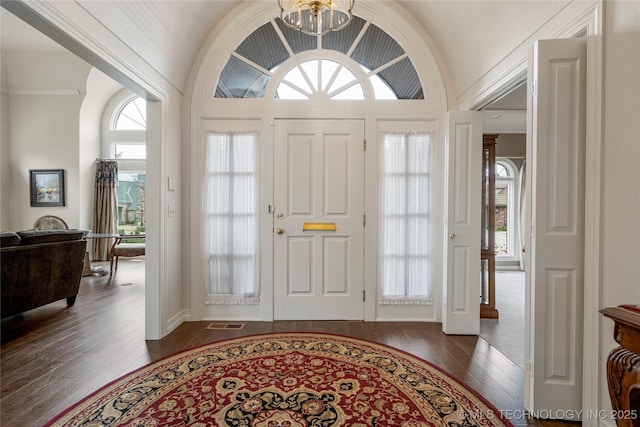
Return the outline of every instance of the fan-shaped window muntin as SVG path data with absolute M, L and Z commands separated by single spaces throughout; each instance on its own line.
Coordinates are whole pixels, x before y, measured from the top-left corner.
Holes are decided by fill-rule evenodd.
M 108 151 L 113 158 L 133 160 L 146 160 L 146 100 L 140 97 L 133 95 L 129 95 L 122 98 L 109 113 L 110 117 L 107 132 L 107 138 L 109 145 Z
M 134 97 L 124 102 L 114 115 L 114 120 L 112 126 L 112 130 L 146 130 L 146 100 L 139 97 Z
M 326 59 L 319 60 L 313 59 L 294 66 L 282 78 L 276 90 L 276 97 L 280 99 L 307 99 L 317 96 L 323 96 L 332 99 L 351 99 L 360 100 L 365 99 L 364 91 L 358 77 L 346 67 L 334 61 Z
M 232 54 L 222 71 L 214 94 L 215 98 L 262 98 L 270 96 L 269 85 L 277 85 L 272 96 L 281 99 L 307 99 L 324 97 L 330 99 L 424 99 L 422 87 L 417 73 L 407 54 L 394 39 L 378 27 L 355 16 L 353 23 L 344 29 L 321 36 L 311 36 L 286 28 L 278 19 L 268 22 L 249 35 Z

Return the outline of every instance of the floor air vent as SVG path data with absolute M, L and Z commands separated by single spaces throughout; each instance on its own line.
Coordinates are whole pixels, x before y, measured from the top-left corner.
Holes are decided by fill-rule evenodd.
M 205 328 L 210 330 L 217 329 L 242 329 L 245 325 L 241 323 L 211 323 Z

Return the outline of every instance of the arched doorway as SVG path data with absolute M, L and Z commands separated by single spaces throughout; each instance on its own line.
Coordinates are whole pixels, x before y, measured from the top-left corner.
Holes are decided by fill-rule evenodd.
M 361 212 L 354 212 L 363 228 L 359 267 L 348 264 L 345 270 L 361 269 L 361 283 L 348 289 L 362 298 L 361 317 L 365 320 L 399 319 L 438 320 L 441 291 L 435 284 L 442 283 L 442 237 L 432 230 L 442 228 L 444 196 L 442 186 L 444 171 L 444 115 L 446 104 L 442 79 L 430 49 L 418 30 L 410 34 L 411 25 L 391 8 L 377 6 L 375 10 L 363 5 L 351 27 L 323 36 L 309 36 L 287 29 L 270 16 L 271 8 L 264 7 L 259 11 L 242 6 L 234 12 L 226 28 L 217 30 L 218 35 L 207 48 L 197 73 L 191 98 L 192 220 L 191 229 L 192 244 L 191 293 L 193 319 L 274 320 L 274 300 L 282 297 L 275 282 L 279 282 L 277 220 L 289 217 L 290 206 L 278 206 L 278 176 L 289 164 L 288 177 L 300 162 L 291 162 L 291 152 L 282 153 L 278 125 L 285 123 L 323 123 L 324 130 L 335 128 L 334 124 L 350 121 L 360 123 L 364 140 L 357 142 L 362 158 L 361 188 L 345 187 L 345 206 L 354 206 L 353 194 L 362 195 Z M 206 144 L 212 134 L 226 133 L 233 136 L 242 133 L 254 135 L 257 155 L 255 169 L 257 192 L 255 200 L 257 258 L 255 266 L 244 273 L 256 275 L 256 288 L 234 296 L 213 297 L 210 276 L 212 260 L 220 261 L 220 253 L 207 252 L 209 235 L 207 221 L 223 213 L 206 210 L 211 184 L 207 182 L 207 154 L 212 148 Z M 396 140 L 409 145 L 416 135 L 429 139 L 429 147 L 418 163 L 430 166 L 418 173 L 411 167 L 401 172 L 407 182 L 421 173 L 428 177 L 429 187 L 407 196 L 407 200 L 424 200 L 429 208 L 429 223 L 423 230 L 427 246 L 417 249 L 404 238 L 403 244 L 410 257 L 420 256 L 427 259 L 422 281 L 429 290 L 420 292 L 406 288 L 385 295 L 381 290 L 381 263 L 380 234 L 385 215 L 381 210 L 382 190 L 381 172 L 385 167 L 382 148 Z M 325 155 L 317 165 L 326 165 L 328 159 L 337 157 L 322 152 L 326 139 L 321 138 L 317 149 L 313 143 L 301 154 L 315 152 Z M 406 257 L 393 275 L 409 276 Z M 405 203 L 404 221 L 413 224 L 412 207 Z M 351 172 L 351 162 L 341 161 L 338 170 Z M 224 253 L 236 262 L 240 254 Z M 318 271 L 321 282 L 331 275 Z M 296 277 L 308 277 L 303 269 Z M 337 158 L 352 160 L 354 154 Z M 402 155 L 412 159 L 410 149 Z M 312 267 L 308 268 L 326 271 L 326 267 Z M 285 284 L 285 293 L 291 291 L 291 286 Z M 331 293 L 326 285 L 320 292 Z M 344 242 L 333 247 L 350 246 Z M 298 135 L 314 133 L 301 131 Z

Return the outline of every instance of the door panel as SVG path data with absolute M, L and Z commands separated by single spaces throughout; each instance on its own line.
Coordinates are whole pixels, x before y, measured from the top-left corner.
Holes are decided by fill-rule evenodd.
M 363 319 L 364 227 L 363 223 L 364 205 L 364 125 L 362 121 L 312 120 L 276 120 L 275 132 L 274 189 L 275 214 L 274 227 L 274 319 L 338 320 L 337 319 Z
M 481 177 L 482 153 L 482 116 L 480 112 L 449 112 L 449 124 L 447 142 L 447 227 L 447 247 L 445 271 L 446 276 L 444 294 L 443 323 L 443 331 L 448 334 L 465 334 L 478 335 L 480 326 L 481 262 L 480 258 L 481 236 L 480 226 L 482 181 Z
M 531 227 L 527 287 L 530 295 L 526 326 L 530 337 L 526 347 L 529 375 L 525 375 L 525 406 L 529 409 L 557 410 L 560 414 L 582 409 L 582 352 L 584 244 L 584 200 L 586 57 L 586 40 L 581 39 L 537 41 L 534 46 L 531 65 L 533 87 L 531 90 L 528 151 L 526 156 L 531 159 L 530 175 Z
M 313 208 L 313 165 L 313 139 L 311 135 L 289 135 L 286 142 L 287 146 L 288 174 L 285 178 L 289 192 L 287 199 L 288 203 L 288 216 L 291 217 L 297 215 L 311 215 Z M 276 165 L 278 171 L 283 165 Z

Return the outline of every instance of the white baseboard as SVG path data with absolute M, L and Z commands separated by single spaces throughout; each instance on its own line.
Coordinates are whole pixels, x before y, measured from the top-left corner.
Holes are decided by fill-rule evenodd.
M 167 335 L 174 330 L 190 317 L 190 311 L 186 310 L 182 310 L 168 320 L 167 325 Z

